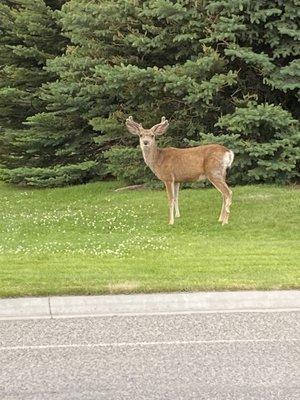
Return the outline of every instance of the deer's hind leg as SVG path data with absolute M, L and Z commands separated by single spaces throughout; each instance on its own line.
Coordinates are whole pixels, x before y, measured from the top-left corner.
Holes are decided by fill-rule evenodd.
M 230 212 L 230 208 L 232 201 L 232 192 L 229 188 L 225 181 L 225 177 L 210 175 L 208 177 L 209 180 L 222 195 L 223 202 L 222 203 L 222 207 L 219 219 L 220 222 L 222 222 L 222 225 L 227 224 L 228 222 Z
M 223 222 L 223 220 L 225 216 L 225 204 L 226 200 L 224 195 L 223 194 L 222 192 L 222 206 L 220 214 L 218 221 L 219 222 Z

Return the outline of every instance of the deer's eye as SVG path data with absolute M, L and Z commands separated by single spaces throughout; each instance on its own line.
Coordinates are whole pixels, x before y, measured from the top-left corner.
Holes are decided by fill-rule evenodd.
M 153 134 L 151 134 L 151 138 L 154 138 L 155 135 Z

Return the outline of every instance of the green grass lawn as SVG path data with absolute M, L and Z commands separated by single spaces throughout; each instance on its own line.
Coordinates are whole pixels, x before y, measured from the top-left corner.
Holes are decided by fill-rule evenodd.
M 221 205 L 221 197 L 215 189 L 182 190 L 180 194 L 181 218 L 176 220 L 174 227 L 167 224 L 168 209 L 165 192 L 150 190 L 114 192 L 115 188 L 121 185 L 116 182 L 104 182 L 57 189 L 35 190 L 12 187 L 0 183 L 0 297 L 15 296 L 61 294 L 86 294 L 173 291 L 248 289 L 274 289 L 295 288 L 300 286 L 299 255 L 299 217 L 300 191 L 291 187 L 258 186 L 238 187 L 233 188 L 233 203 L 229 226 L 222 227 L 217 221 Z

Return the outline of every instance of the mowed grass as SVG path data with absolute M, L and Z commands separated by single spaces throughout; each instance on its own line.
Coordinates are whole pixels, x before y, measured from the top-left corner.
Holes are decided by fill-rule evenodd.
M 293 187 L 255 186 L 233 188 L 233 202 L 229 225 L 223 227 L 217 222 L 221 204 L 220 194 L 214 189 L 181 190 L 180 194 L 181 218 L 176 220 L 174 227 L 167 224 L 167 204 L 165 191 L 146 190 L 114 192 L 121 184 L 117 182 L 101 182 L 84 185 L 57 189 L 37 190 L 18 188 L 0 184 L 0 297 L 59 294 L 86 294 L 209 290 L 270 289 L 300 288 L 299 257 L 299 217 L 300 191 Z

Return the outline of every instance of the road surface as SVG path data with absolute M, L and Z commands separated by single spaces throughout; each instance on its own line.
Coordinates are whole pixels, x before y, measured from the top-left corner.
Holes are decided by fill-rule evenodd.
M 265 311 L 234 311 L 166 313 L 131 315 L 111 315 L 50 319 L 0 320 L 0 400 L 6 400 L 139 400 L 190 400 L 215 400 L 219 399 L 242 400 L 300 400 L 299 313 L 294 310 L 269 310 Z

